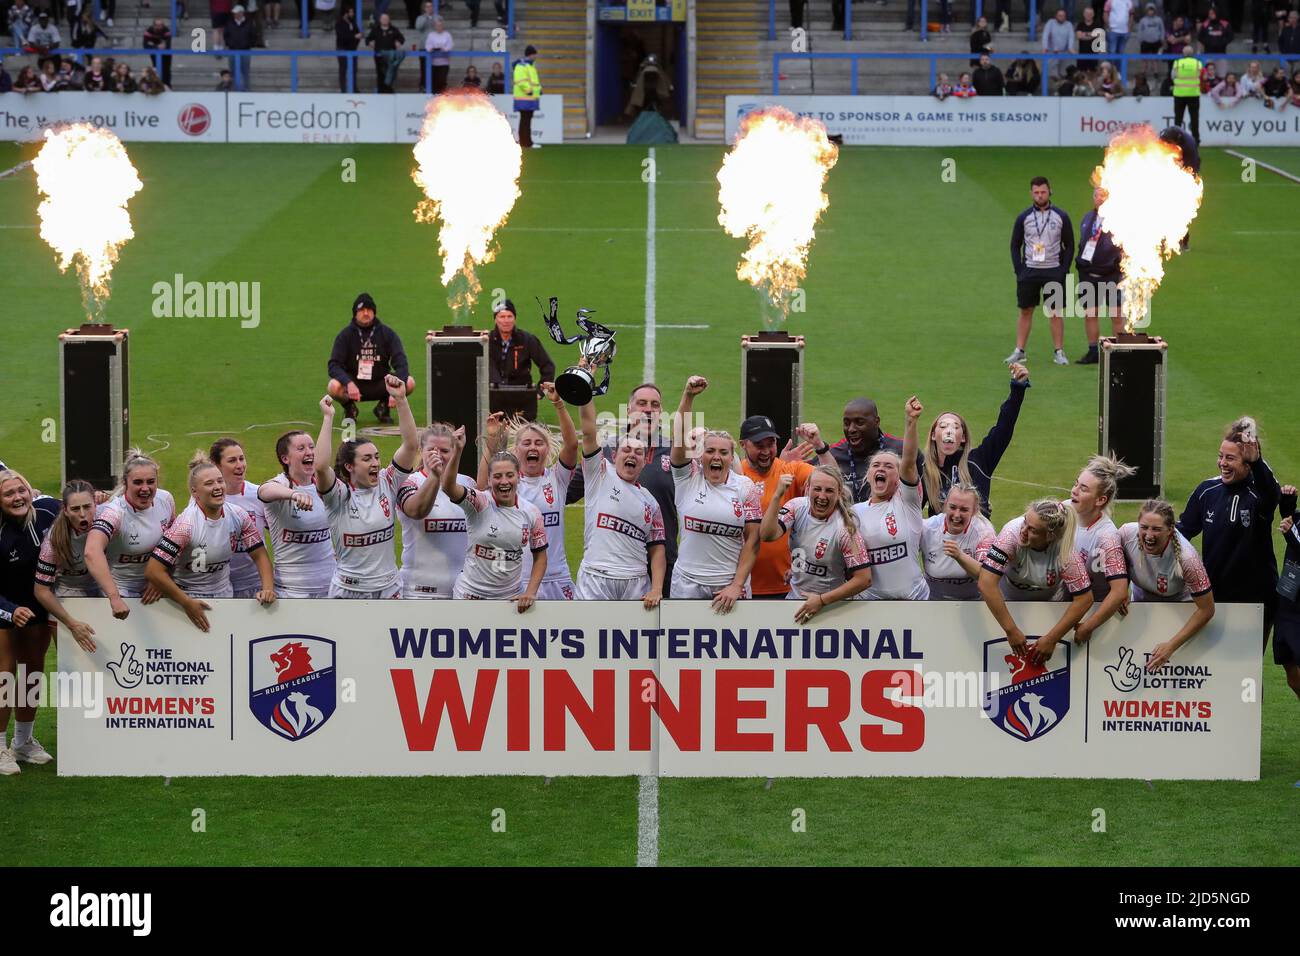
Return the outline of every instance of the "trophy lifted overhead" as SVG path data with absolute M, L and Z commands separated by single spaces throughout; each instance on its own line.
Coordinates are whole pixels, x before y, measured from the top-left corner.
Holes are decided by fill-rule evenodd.
M 595 397 L 607 393 L 610 383 L 610 365 L 616 353 L 615 331 L 591 319 L 595 310 L 579 309 L 576 314 L 576 324 L 586 334 L 569 337 L 565 335 L 558 319 L 558 297 L 550 297 L 549 310 L 542 316 L 554 341 L 564 345 L 579 343 L 583 362 L 567 369 L 555 379 L 556 392 L 570 405 L 585 406 Z M 594 372 L 602 366 L 605 370 L 602 382 L 597 386 Z

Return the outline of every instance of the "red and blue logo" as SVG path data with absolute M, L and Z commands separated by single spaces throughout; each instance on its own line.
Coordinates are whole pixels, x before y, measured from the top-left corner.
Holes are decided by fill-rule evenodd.
M 984 670 L 987 690 L 984 695 L 985 714 L 1005 732 L 1021 741 L 1032 741 L 1048 733 L 1062 721 L 1068 711 L 1070 702 L 1069 665 L 1070 645 L 1064 641 L 1058 644 L 1058 652 L 1045 663 L 1036 663 L 1013 652 L 1008 641 L 1004 638 L 986 642 L 984 646 Z M 1033 647 L 1034 637 L 1029 637 L 1029 646 Z
M 250 707 L 255 717 L 272 732 L 288 740 L 302 739 L 322 727 L 334 713 L 337 704 L 336 645 L 332 640 L 304 635 L 277 635 L 250 642 Z

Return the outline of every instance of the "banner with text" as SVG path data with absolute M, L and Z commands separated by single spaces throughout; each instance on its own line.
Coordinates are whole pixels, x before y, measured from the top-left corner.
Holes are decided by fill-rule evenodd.
M 1159 130 L 1173 124 L 1173 97 L 1126 97 L 1110 102 L 1098 97 L 998 97 L 938 100 L 928 96 L 731 96 L 726 97 L 726 141 L 732 142 L 745 115 L 766 105 L 779 104 L 798 114 L 822 119 L 830 134 L 841 134 L 848 145 L 945 146 L 1102 146 L 1128 125 L 1146 123 Z M 1201 100 L 1200 129 L 1202 146 L 1300 146 L 1300 111 L 1278 112 L 1254 100 L 1243 100 L 1234 107 L 1219 107 L 1208 95 Z
M 1134 604 L 1127 619 L 1109 622 L 1083 647 L 1062 642 L 1044 666 L 1017 657 L 981 603 L 854 602 L 829 609 L 806 628 L 793 625 L 793 606 L 746 601 L 721 618 L 704 602 L 671 601 L 650 612 L 634 602 L 541 602 L 523 616 L 506 602 L 281 601 L 267 609 L 248 601 L 213 601 L 210 634 L 201 633 L 168 601 L 147 607 L 132 601 L 128 620 L 114 620 L 104 600 L 72 599 L 68 610 L 94 627 L 98 648 L 89 654 L 59 630 L 58 771 L 65 775 L 467 775 L 471 774 L 753 776 L 1054 776 L 1156 779 L 1259 779 L 1259 606 L 1221 606 L 1212 622 L 1159 673 L 1144 671 L 1147 656 L 1182 625 L 1192 606 Z M 1012 605 L 1024 632 L 1041 635 L 1061 613 L 1061 604 Z
M 419 94 L 243 93 L 204 93 L 170 92 L 157 95 L 65 92 L 56 94 L 17 95 L 0 98 L 0 140 L 37 140 L 45 128 L 67 122 L 88 122 L 110 129 L 125 142 L 152 141 L 327 143 L 414 143 L 429 98 Z M 563 142 L 563 95 L 544 93 L 533 123 L 533 139 L 541 144 Z M 517 133 L 519 118 L 509 94 L 490 97 Z

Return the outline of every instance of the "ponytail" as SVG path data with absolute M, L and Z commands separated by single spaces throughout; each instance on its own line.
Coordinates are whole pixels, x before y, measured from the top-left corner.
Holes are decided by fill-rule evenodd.
M 847 531 L 852 535 L 856 535 L 859 529 L 856 517 L 853 511 L 853 501 L 843 476 L 839 469 L 820 465 L 815 467 L 812 473 L 804 484 L 806 489 L 814 476 L 820 475 L 835 482 L 838 490 L 834 504 L 834 508 L 838 513 Z
M 222 458 L 226 449 L 230 447 L 243 447 L 240 441 L 233 438 L 222 438 L 215 441 L 211 446 L 208 453 L 208 457 L 213 464 L 220 466 Z
M 293 439 L 300 435 L 311 437 L 308 433 L 301 430 L 292 430 L 281 435 L 277 440 L 275 448 L 277 460 L 281 467 L 284 474 L 288 477 L 289 471 L 289 466 L 284 460 L 288 455 Z
M 1077 516 L 1073 506 L 1069 500 L 1062 502 L 1051 497 L 1033 501 L 1029 506 L 1042 521 L 1053 542 L 1058 543 L 1063 567 L 1074 547 L 1077 525 Z
M 195 451 L 188 464 L 188 486 L 192 494 L 195 488 L 197 476 L 208 468 L 220 468 L 212 459 L 209 454 L 200 449 Z
M 75 494 L 84 493 L 90 494 L 93 500 L 95 489 L 89 482 L 79 479 L 72 479 L 63 487 L 61 495 L 62 507 L 49 532 L 50 541 L 55 554 L 57 566 L 65 569 L 72 568 L 75 562 L 72 546 L 73 533 L 71 519 L 67 510 L 70 498 Z
M 1093 455 L 1084 470 L 1099 481 L 1098 495 L 1106 497 L 1106 504 L 1102 512 L 1109 515 L 1115 496 L 1118 491 L 1118 482 L 1137 473 L 1138 468 L 1126 464 L 1120 458 L 1113 456 Z

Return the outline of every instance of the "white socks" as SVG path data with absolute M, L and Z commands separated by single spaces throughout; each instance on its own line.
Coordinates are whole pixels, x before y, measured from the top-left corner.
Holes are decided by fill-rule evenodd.
M 16 748 L 31 742 L 34 722 L 27 722 L 15 721 L 15 730 L 12 743 L 12 747 Z

